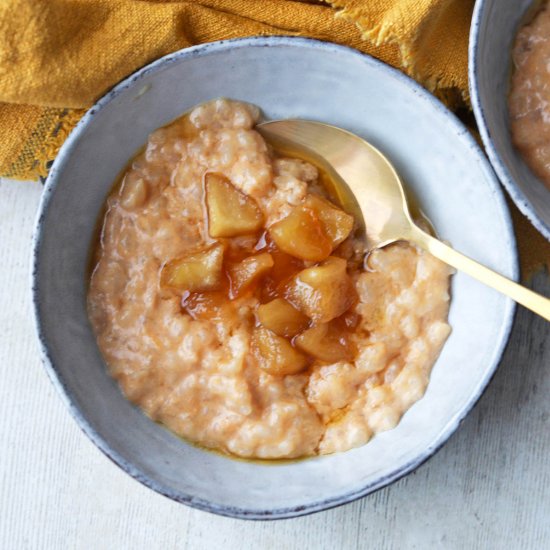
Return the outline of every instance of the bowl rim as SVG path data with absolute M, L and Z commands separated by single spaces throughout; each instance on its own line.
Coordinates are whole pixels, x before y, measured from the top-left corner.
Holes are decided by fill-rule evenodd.
M 514 178 L 493 142 L 490 129 L 488 125 L 482 98 L 479 92 L 479 64 L 478 59 L 481 22 L 485 15 L 486 4 L 485 0 L 477 0 L 473 12 L 469 38 L 468 68 L 469 76 L 469 90 L 474 114 L 487 155 L 494 170 L 510 197 L 521 212 L 546 239 L 550 242 L 550 223 L 546 223 L 535 210 L 523 191 Z
M 116 85 L 93 105 L 84 115 L 63 144 L 50 169 L 37 213 L 32 240 L 31 263 L 31 285 L 33 316 L 42 362 L 50 380 L 80 428 L 99 450 L 119 467 L 145 486 L 173 500 L 201 510 L 232 518 L 262 520 L 298 517 L 344 505 L 379 490 L 409 474 L 433 456 L 448 440 L 481 397 L 496 371 L 507 343 L 513 323 L 516 304 L 510 298 L 506 301 L 504 314 L 498 340 L 493 351 L 491 367 L 462 411 L 451 418 L 431 445 L 403 466 L 376 481 L 344 494 L 307 504 L 278 509 L 250 509 L 219 504 L 174 490 L 151 478 L 128 460 L 115 451 L 79 409 L 73 399 L 72 393 L 53 361 L 44 330 L 44 321 L 40 308 L 40 251 L 46 213 L 67 159 L 71 155 L 73 147 L 85 131 L 92 118 L 111 101 L 145 76 L 182 59 L 206 55 L 210 53 L 237 48 L 282 46 L 302 47 L 335 52 L 356 57 L 365 66 L 384 71 L 401 84 L 413 89 L 416 94 L 447 118 L 458 139 L 463 139 L 486 166 L 488 176 L 494 173 L 479 146 L 457 117 L 434 96 L 408 76 L 379 60 L 350 47 L 309 38 L 282 36 L 257 36 L 224 40 L 185 48 L 160 58 L 140 69 Z M 519 274 L 517 248 L 510 214 L 504 196 L 496 178 L 486 177 L 486 184 L 492 188 L 494 197 L 502 213 L 512 279 L 517 280 Z

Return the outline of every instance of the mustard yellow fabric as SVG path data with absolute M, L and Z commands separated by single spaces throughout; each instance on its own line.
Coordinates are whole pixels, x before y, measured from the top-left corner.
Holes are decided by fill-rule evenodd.
M 194 44 L 241 36 L 278 34 L 306 36 L 346 44 L 372 54 L 411 74 L 454 106 L 467 97 L 467 46 L 469 22 L 473 0 L 336 0 L 326 3 L 309 3 L 287 0 L 1 0 L 0 5 L 0 174 L 14 178 L 27 179 L 46 175 L 48 161 L 54 158 L 67 133 L 86 109 L 116 83 L 144 65 L 168 53 Z
M 166 54 L 191 45 L 223 39 L 255 35 L 289 35 L 306 36 L 348 45 L 375 56 L 411 75 L 453 108 L 468 105 L 467 50 L 469 27 L 474 0 L 333 0 L 307 2 L 295 0 L 0 0 L 0 175 L 18 179 L 33 179 L 46 176 L 48 167 L 68 133 L 89 106 L 119 81 L 144 65 Z M 539 248 L 534 258 L 550 258 L 550 249 L 543 256 Z

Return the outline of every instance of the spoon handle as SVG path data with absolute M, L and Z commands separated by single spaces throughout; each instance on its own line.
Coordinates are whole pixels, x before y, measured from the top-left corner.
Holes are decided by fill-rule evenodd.
M 495 272 L 464 255 L 418 228 L 414 226 L 409 240 L 426 250 L 439 259 L 457 269 L 467 274 L 511 298 L 518 303 L 550 322 L 550 299 L 536 293 Z

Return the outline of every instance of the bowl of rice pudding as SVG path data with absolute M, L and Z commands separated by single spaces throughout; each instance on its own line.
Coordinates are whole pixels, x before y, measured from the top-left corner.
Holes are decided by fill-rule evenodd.
M 458 120 L 413 81 L 376 60 L 344 47 L 298 38 L 251 38 L 199 46 L 162 58 L 123 82 L 91 109 L 68 139 L 50 171 L 34 238 L 33 293 L 37 328 L 47 371 L 82 429 L 105 454 L 137 480 L 176 501 L 219 514 L 253 519 L 294 517 L 336 506 L 366 495 L 407 474 L 436 452 L 479 398 L 497 366 L 510 329 L 514 308 L 511 302 L 405 242 L 366 254 L 362 225 L 336 198 L 329 173 L 297 151 L 283 151 L 266 142 L 255 127 L 261 120 L 299 117 L 332 123 L 365 137 L 391 157 L 438 234 L 466 253 L 514 279 L 517 275 L 515 244 L 507 208 L 488 162 Z
M 521 211 L 546 238 L 550 240 L 550 110 L 547 99 L 550 84 L 547 62 L 550 51 L 550 9 L 547 1 L 519 0 L 477 0 L 471 26 L 469 58 L 470 88 L 473 108 L 482 139 L 493 167 L 510 196 Z

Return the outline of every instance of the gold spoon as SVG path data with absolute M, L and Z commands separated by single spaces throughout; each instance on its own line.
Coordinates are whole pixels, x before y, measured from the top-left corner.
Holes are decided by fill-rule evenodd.
M 550 300 L 512 281 L 458 252 L 421 229 L 415 224 L 410 214 L 408 201 L 400 178 L 391 164 L 381 152 L 364 140 L 347 131 L 324 123 L 295 119 L 264 122 L 257 127 L 260 133 L 280 150 L 299 148 L 312 159 L 327 168 L 336 182 L 336 186 L 332 191 L 345 209 L 356 215 L 356 219 L 368 221 L 365 227 L 368 251 L 399 241 L 408 241 L 431 253 L 435 257 L 502 293 L 549 321 L 550 317 Z

